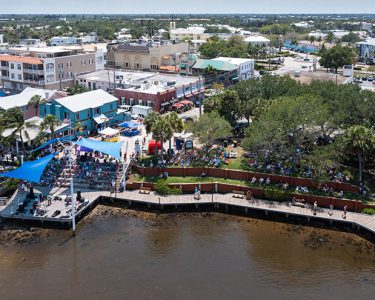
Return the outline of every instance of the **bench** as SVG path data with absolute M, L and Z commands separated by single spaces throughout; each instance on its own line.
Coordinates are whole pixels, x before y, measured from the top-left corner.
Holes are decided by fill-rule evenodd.
M 139 193 L 142 194 L 150 194 L 151 192 L 151 188 L 149 187 L 142 187 L 139 189 Z
M 292 201 L 292 205 L 294 206 L 301 207 L 303 207 L 304 209 L 306 201 L 303 199 L 294 199 L 294 201 Z
M 235 198 L 244 199 L 245 195 L 245 192 L 241 191 L 235 191 L 237 190 L 233 191 L 233 196 L 231 197 Z

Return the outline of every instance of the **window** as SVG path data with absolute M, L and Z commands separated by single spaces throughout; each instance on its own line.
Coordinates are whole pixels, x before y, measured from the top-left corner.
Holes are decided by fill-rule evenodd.
M 69 119 L 70 117 L 69 113 L 68 112 L 64 112 L 64 119 Z
M 18 74 L 18 80 L 22 80 L 22 75 L 20 74 Z
M 113 110 L 113 104 L 111 102 L 110 107 L 110 109 Z
M 141 68 L 141 64 L 139 63 L 135 63 L 135 68 Z
M 21 64 L 17 64 L 17 69 L 20 70 L 22 69 Z
M 142 100 L 138 100 L 138 105 L 143 105 L 143 101 Z
M 129 62 L 125 62 L 125 67 L 129 67 Z
M 157 65 L 151 65 L 151 69 L 156 70 L 160 69 L 159 68 L 159 66 Z
M 14 63 L 11 63 L 11 69 L 14 69 Z
M 15 79 L 15 74 L 13 73 L 11 73 L 11 79 Z
M 94 109 L 95 114 L 100 114 L 100 108 L 98 107 Z
M 79 120 L 80 118 L 80 117 L 79 113 L 76 113 L 76 120 Z

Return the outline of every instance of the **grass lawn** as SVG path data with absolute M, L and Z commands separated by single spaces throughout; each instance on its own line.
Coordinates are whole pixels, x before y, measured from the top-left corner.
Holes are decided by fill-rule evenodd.
M 170 176 L 165 180 L 168 184 L 172 184 L 195 183 L 197 184 L 202 183 L 209 183 L 213 182 L 224 183 L 242 186 L 248 187 L 268 189 L 275 189 L 279 190 L 281 189 L 274 184 L 266 185 L 265 184 L 261 185 L 259 183 L 253 184 L 248 181 L 228 179 L 212 177 L 201 178 L 199 177 L 178 177 Z M 144 177 L 137 174 L 133 174 L 129 181 L 135 181 L 156 183 L 160 178 L 157 176 L 148 176 Z M 345 193 L 345 199 L 355 200 L 359 200 L 365 203 L 371 204 L 374 200 L 355 193 Z M 329 196 L 329 195 L 317 189 L 309 188 L 310 194 L 320 196 Z M 287 192 L 292 193 L 297 193 L 295 190 L 295 187 L 291 186 L 287 189 Z M 301 196 L 306 194 L 299 193 Z M 338 198 L 335 194 L 333 197 Z

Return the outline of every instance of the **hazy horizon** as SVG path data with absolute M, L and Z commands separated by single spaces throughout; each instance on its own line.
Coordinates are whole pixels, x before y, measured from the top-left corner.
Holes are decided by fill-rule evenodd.
M 265 0 L 261 1 L 247 0 L 237 0 L 232 2 L 224 0 L 209 0 L 205 1 L 191 0 L 187 2 L 178 0 L 140 0 L 136 1 L 130 0 L 122 0 L 121 2 L 113 0 L 106 1 L 96 0 L 72 0 L 58 1 L 52 0 L 46 3 L 46 0 L 20 0 L 12 2 L 8 0 L 0 0 L 1 14 L 173 14 L 171 13 L 180 14 L 328 14 L 371 14 L 375 13 L 375 0 L 362 0 L 359 6 L 356 2 L 337 0 L 301 0 L 297 1 L 293 0 Z

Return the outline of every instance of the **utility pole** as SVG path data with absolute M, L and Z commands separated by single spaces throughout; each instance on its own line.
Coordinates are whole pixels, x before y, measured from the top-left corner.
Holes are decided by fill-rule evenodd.
M 60 81 L 60 91 L 62 91 L 62 78 L 64 73 L 63 64 L 60 69 L 60 75 L 59 73 Z

